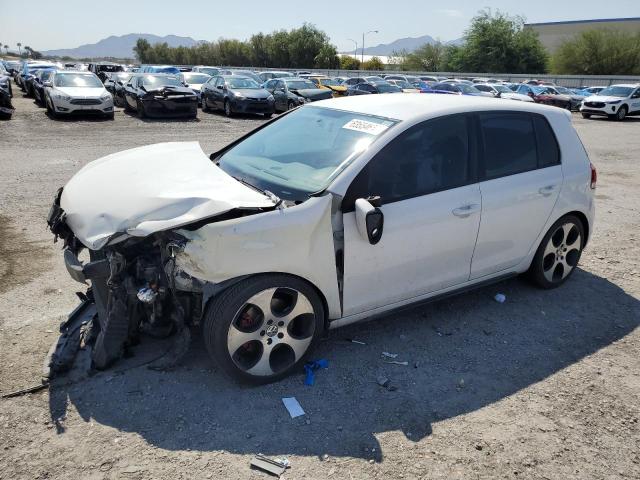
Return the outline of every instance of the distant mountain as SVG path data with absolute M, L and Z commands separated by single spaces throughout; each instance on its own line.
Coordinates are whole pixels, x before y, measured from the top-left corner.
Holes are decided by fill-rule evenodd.
M 100 58 L 104 57 L 127 58 L 135 58 L 133 48 L 139 38 L 143 38 L 147 40 L 152 44 L 165 42 L 171 47 L 184 46 L 188 47 L 196 45 L 198 42 L 190 37 L 184 37 L 172 35 L 163 36 L 159 36 L 152 34 L 145 34 L 134 33 L 120 36 L 110 36 L 96 43 L 83 45 L 76 48 L 44 51 L 42 53 L 46 56 L 67 56 L 75 58 Z
M 399 52 L 405 50 L 411 52 L 424 45 L 437 43 L 439 41 L 428 35 L 417 37 L 409 37 L 396 40 L 388 44 L 380 44 L 376 46 L 368 47 L 364 49 L 364 55 L 372 55 L 389 56 L 393 54 L 393 52 Z M 445 43 L 455 45 L 460 45 L 463 43 L 463 39 L 458 39 Z M 362 51 L 358 50 L 359 54 Z

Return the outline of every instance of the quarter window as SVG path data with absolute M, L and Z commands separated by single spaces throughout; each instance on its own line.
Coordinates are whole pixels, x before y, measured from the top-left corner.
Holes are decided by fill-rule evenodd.
M 466 115 L 453 115 L 424 122 L 405 131 L 383 148 L 358 175 L 348 190 L 343 203 L 343 212 L 352 211 L 356 199 L 371 196 L 380 196 L 383 204 L 399 201 L 465 185 L 474 181 L 470 165 L 470 149 L 468 129 L 469 120 Z
M 537 168 L 537 158 L 536 139 L 532 119 L 529 115 L 514 113 L 489 113 L 480 115 L 481 133 L 484 147 L 484 179 L 486 180 L 515 174 L 532 170 Z
M 560 154 L 556 138 L 551 128 L 546 119 L 541 116 L 536 115 L 532 117 L 535 129 L 537 143 L 538 163 L 538 168 L 543 168 L 560 164 Z

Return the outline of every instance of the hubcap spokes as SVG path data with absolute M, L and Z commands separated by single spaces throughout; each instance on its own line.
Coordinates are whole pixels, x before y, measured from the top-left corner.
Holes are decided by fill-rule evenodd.
M 307 297 L 300 292 L 289 288 L 274 288 L 264 290 L 253 296 L 240 308 L 231 324 L 228 332 L 227 343 L 229 354 L 237 367 L 249 374 L 259 376 L 267 376 L 276 374 L 291 366 L 302 357 L 311 343 L 315 329 L 315 318 L 313 308 Z
M 582 244 L 581 241 L 581 236 L 576 226 L 570 222 L 560 226 L 551 236 L 545 249 L 542 260 L 543 264 L 543 272 L 545 277 L 549 282 L 554 283 L 562 281 L 574 269 L 577 264 Z

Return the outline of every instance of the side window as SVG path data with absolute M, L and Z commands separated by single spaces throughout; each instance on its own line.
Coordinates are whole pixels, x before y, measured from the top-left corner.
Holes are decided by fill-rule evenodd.
M 544 117 L 538 115 L 532 116 L 536 135 L 538 159 L 538 168 L 544 168 L 560 164 L 560 153 L 557 140 L 548 122 Z
M 355 199 L 376 195 L 381 197 L 382 204 L 386 204 L 462 186 L 476 181 L 471 169 L 468 127 L 469 119 L 466 115 L 453 115 L 427 121 L 412 127 L 395 138 L 380 151 L 357 176 L 348 190 L 343 203 L 343 212 L 353 211 Z
M 224 85 L 224 81 L 223 77 L 218 77 L 215 83 L 216 88 L 217 87 L 221 85 Z
M 537 160 L 536 139 L 531 116 L 527 114 L 511 113 L 488 113 L 480 115 L 481 132 L 484 148 L 484 179 L 487 180 L 529 171 L 537 168 Z

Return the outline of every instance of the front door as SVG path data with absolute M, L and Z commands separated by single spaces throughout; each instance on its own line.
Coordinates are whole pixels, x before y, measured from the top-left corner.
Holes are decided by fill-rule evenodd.
M 470 142 L 471 118 L 466 115 L 453 115 L 424 122 L 405 131 L 383 148 L 358 175 L 350 187 L 343 202 L 344 242 L 344 272 L 343 315 L 347 316 L 405 300 L 466 282 L 469 278 L 471 261 L 480 222 L 481 199 L 476 177 L 474 142 Z M 384 217 L 383 233 L 380 242 L 373 246 L 357 230 L 354 209 L 355 199 L 380 195 Z

